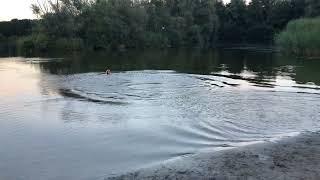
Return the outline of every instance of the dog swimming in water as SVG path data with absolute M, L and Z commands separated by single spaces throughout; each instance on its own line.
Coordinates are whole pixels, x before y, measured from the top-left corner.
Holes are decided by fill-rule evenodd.
M 112 74 L 111 73 L 111 70 L 107 68 L 108 69 L 104 72 L 108 75 Z

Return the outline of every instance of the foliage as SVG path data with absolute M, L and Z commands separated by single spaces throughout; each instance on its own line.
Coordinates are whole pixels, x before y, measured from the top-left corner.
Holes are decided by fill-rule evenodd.
M 33 5 L 33 11 L 39 15 L 42 19 L 38 32 L 45 34 L 51 39 L 66 38 L 77 38 L 82 39 L 86 46 L 95 49 L 115 49 L 121 47 L 169 47 L 190 46 L 209 47 L 213 46 L 217 38 L 218 24 L 218 17 L 215 12 L 214 0 L 196 0 L 192 1 L 186 0 L 158 0 L 144 1 L 122 0 L 96 0 L 92 1 L 74 0 L 59 0 L 55 3 L 49 0 L 45 5 Z M 81 4 L 78 6 L 74 5 Z
M 320 35 L 319 37 L 320 31 L 320 17 L 316 18 L 305 18 L 292 21 L 288 24 L 285 30 L 279 34 L 276 38 L 277 45 L 285 52 L 292 54 L 292 53 L 301 56 L 306 56 L 310 57 L 315 56 L 320 56 Z
M 32 29 L 34 25 L 35 22 L 33 20 L 29 20 L 25 19 L 26 20 L 22 20 L 12 19 L 14 20 L 0 22 L 0 35 L 1 33 L 4 37 L 17 36 L 22 36 L 29 35 L 32 33 Z
M 33 11 L 40 20 L 13 20 L 9 22 L 0 22 L 0 33 L 6 38 L 14 36 L 22 38 L 18 43 L 19 47 L 30 48 L 41 51 L 45 51 L 51 49 L 78 50 L 85 48 L 97 50 L 104 49 L 143 48 L 191 47 L 208 48 L 221 44 L 248 43 L 273 44 L 274 35 L 282 31 L 289 21 L 303 17 L 312 17 L 320 14 L 320 5 L 318 0 L 232 0 L 226 4 L 221 0 L 102 0 L 45 0 L 31 6 Z

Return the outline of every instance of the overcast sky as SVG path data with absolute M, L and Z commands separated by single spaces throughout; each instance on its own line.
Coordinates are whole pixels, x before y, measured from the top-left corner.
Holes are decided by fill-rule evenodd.
M 15 18 L 20 19 L 31 19 L 36 17 L 33 15 L 31 10 L 30 7 L 33 2 L 35 2 L 35 0 L 0 0 L 0 21 L 10 20 Z M 229 2 L 231 0 L 224 0 L 225 2 Z
M 0 0 L 0 21 L 6 20 L 10 20 L 14 18 L 20 19 L 31 18 L 35 18 L 35 16 L 33 15 L 31 10 L 30 7 L 33 1 L 34 0 Z

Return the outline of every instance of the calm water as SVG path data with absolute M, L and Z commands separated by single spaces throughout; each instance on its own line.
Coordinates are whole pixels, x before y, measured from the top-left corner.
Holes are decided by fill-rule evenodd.
M 318 130 L 320 126 L 320 60 L 306 60 L 280 57 L 268 52 L 232 51 L 231 50 L 206 52 L 196 51 L 172 51 L 129 52 L 117 54 L 75 54 L 64 56 L 52 55 L 46 58 L 24 58 L 18 57 L 0 58 L 0 179 L 13 180 L 45 179 L 56 180 L 102 179 L 183 156 L 187 156 L 202 151 L 241 146 L 248 143 L 259 141 L 267 141 L 273 138 L 297 132 Z M 102 73 L 109 66 L 113 72 L 111 76 Z

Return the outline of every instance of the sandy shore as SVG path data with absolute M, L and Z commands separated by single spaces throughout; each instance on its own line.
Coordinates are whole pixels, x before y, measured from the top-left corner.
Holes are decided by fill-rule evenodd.
M 107 178 L 112 180 L 125 179 L 218 179 L 216 180 L 225 179 L 264 179 L 287 180 L 316 180 L 320 179 L 320 132 L 316 133 L 304 133 L 296 137 L 286 138 L 276 142 L 269 142 L 256 144 L 233 149 L 210 153 L 203 153 L 164 163 L 160 165 L 140 170 L 136 172 L 130 173 L 117 177 Z

